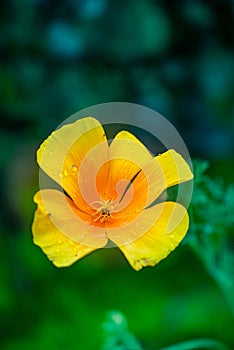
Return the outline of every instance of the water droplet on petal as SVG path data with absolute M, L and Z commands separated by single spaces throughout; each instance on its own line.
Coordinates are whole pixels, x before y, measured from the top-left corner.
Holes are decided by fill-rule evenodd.
M 68 172 L 67 169 L 63 169 L 65 170 L 63 172 L 64 176 L 68 176 Z
M 141 229 L 144 229 L 145 227 L 143 225 L 139 228 Z
M 73 163 L 72 168 L 73 172 L 76 172 L 78 169 L 78 167 L 74 164 Z
M 134 149 L 132 149 L 131 148 L 130 153 L 133 153 L 134 151 Z
M 59 175 L 59 177 L 62 178 L 62 172 L 60 170 Z
M 50 151 L 49 154 L 51 156 L 53 156 L 53 151 Z

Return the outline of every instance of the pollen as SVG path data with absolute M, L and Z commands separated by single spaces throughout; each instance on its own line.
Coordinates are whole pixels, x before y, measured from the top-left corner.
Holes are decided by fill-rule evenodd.
M 112 213 L 114 209 L 114 208 L 113 204 L 112 206 L 110 200 L 106 200 L 108 201 L 96 201 L 92 203 L 92 205 L 95 204 L 95 210 L 93 214 L 92 213 L 92 218 L 93 222 L 98 222 L 103 223 L 109 221 L 111 221 L 112 217 Z M 98 208 L 96 208 L 96 205 L 98 205 Z

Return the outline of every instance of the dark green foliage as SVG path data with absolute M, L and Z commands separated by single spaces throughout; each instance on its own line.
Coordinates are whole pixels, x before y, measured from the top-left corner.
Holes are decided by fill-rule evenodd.
M 194 170 L 194 190 L 192 200 L 189 211 L 191 221 L 190 226 L 190 233 L 187 242 L 201 259 L 209 273 L 224 291 L 227 297 L 234 315 L 234 223 L 234 184 L 230 184 L 226 187 L 222 178 L 213 179 L 204 173 L 209 168 L 209 162 L 205 161 L 197 160 L 193 162 Z
M 112 311 L 107 314 L 105 323 L 103 323 L 104 334 L 105 336 L 105 342 L 101 350 L 143 350 L 140 344 L 134 336 L 128 331 L 128 327 L 126 318 L 121 312 L 117 311 Z
M 119 311 L 110 311 L 107 315 L 107 320 L 103 323 L 104 335 L 105 340 L 101 350 L 143 350 L 140 344 L 133 334 L 129 333 L 126 317 Z M 231 350 L 228 346 L 218 341 L 211 339 L 194 339 L 183 342 L 174 344 L 164 348 L 156 348 L 159 350 L 205 350 L 203 349 L 212 350 Z

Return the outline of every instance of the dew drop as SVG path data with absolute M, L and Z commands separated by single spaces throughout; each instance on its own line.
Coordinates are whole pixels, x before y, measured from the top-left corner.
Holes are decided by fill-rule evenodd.
M 59 177 L 62 178 L 62 172 L 60 170 L 59 175 Z
M 73 163 L 72 168 L 73 172 L 76 172 L 78 169 L 78 167 L 74 164 Z
M 130 153 L 133 153 L 135 151 L 132 149 L 131 148 Z
M 68 176 L 68 172 L 67 169 L 63 169 L 65 170 L 63 172 L 64 176 Z
M 51 156 L 53 156 L 53 151 L 50 151 L 49 154 Z
M 143 229 L 146 228 L 142 225 L 141 227 L 140 225 L 140 229 Z

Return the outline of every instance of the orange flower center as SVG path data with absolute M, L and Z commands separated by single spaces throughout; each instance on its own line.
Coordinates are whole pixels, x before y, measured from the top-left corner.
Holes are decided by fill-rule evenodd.
M 114 204 L 109 201 L 111 200 L 104 200 L 102 201 L 96 201 L 92 203 L 92 206 L 94 210 L 92 214 L 92 219 L 94 223 L 98 222 L 103 223 L 109 221 L 113 218 L 112 214 L 115 210 L 114 211 L 115 206 Z

